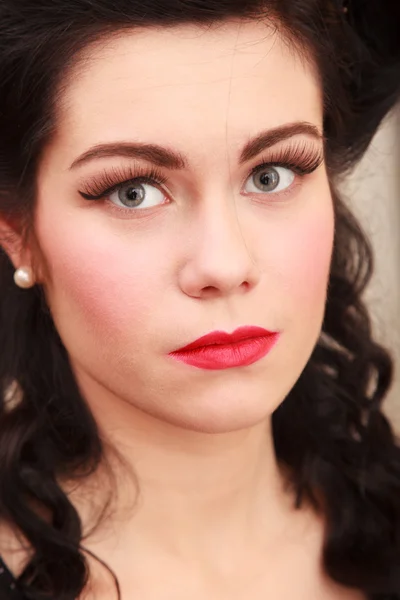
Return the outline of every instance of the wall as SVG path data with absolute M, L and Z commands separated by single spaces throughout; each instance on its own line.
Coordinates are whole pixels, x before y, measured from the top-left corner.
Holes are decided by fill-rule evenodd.
M 378 340 L 388 345 L 393 351 L 396 362 L 396 372 L 395 381 L 387 401 L 385 411 L 394 423 L 396 430 L 400 432 L 400 110 L 397 110 L 385 121 L 364 158 L 343 188 L 349 200 L 349 204 L 360 219 L 365 230 L 369 235 L 375 251 L 376 269 L 373 279 L 367 291 L 365 298 L 372 312 L 374 328 Z

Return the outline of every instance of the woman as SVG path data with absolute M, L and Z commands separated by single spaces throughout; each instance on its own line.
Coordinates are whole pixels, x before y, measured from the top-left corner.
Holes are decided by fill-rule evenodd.
M 218 1 L 0 0 L 0 211 L 1 215 L 0 374 L 2 397 L 0 422 L 2 599 L 167 599 L 400 599 L 400 450 L 380 406 L 391 384 L 393 363 L 388 351 L 374 341 L 362 294 L 373 272 L 370 246 L 337 192 L 338 179 L 361 158 L 381 121 L 395 103 L 399 92 L 398 14 L 374 7 L 315 0 Z

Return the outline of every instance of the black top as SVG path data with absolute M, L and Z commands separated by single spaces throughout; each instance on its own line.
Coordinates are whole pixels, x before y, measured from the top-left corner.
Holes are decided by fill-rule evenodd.
M 16 580 L 0 556 L 0 600 L 25 600 L 25 597 L 19 589 Z

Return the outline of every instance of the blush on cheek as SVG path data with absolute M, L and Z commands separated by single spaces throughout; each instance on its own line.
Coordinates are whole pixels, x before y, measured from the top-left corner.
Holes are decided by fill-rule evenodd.
M 126 274 L 126 270 L 115 265 L 115 260 L 111 260 L 109 256 L 100 256 L 86 256 L 84 263 L 77 269 L 70 269 L 65 281 L 69 284 L 68 292 L 69 298 L 86 320 L 94 325 L 104 324 L 106 328 L 111 328 L 115 331 L 126 331 L 126 327 L 134 324 L 134 321 L 140 317 L 149 305 L 146 301 L 146 296 L 141 278 L 135 273 Z
M 291 250 L 288 254 L 290 263 L 287 273 L 292 286 L 296 293 L 296 302 L 315 302 L 320 303 L 325 298 L 328 282 L 332 254 L 334 229 L 333 219 L 325 215 L 323 217 L 310 219 L 305 223 L 292 232 L 291 243 Z
M 54 282 L 50 291 L 50 300 L 54 316 L 62 329 L 70 325 L 75 327 L 79 326 L 94 333 L 100 329 L 103 335 L 109 335 L 118 331 L 126 331 L 128 325 L 133 329 L 135 319 L 140 319 L 151 304 L 145 293 L 150 294 L 151 286 L 143 285 L 140 266 L 132 258 L 125 245 L 113 244 L 107 245 L 105 241 L 106 237 L 99 233 L 96 237 L 80 235 L 65 235 L 46 239 L 46 254 L 51 257 L 50 264 Z M 149 277 L 149 269 L 147 269 L 147 280 Z M 98 243 L 101 238 L 102 244 Z

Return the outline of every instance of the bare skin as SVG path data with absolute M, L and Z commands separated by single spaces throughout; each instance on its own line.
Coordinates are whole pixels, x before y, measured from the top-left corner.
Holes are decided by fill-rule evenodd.
M 126 556 L 117 546 L 117 540 L 110 544 L 111 536 L 107 540 L 89 541 L 84 546 L 103 560 L 114 572 L 119 580 L 122 600 L 158 600 L 162 598 L 169 600 L 203 599 L 218 600 L 264 600 L 269 597 L 279 600 L 291 598 L 306 600 L 313 598 L 320 600 L 366 600 L 365 595 L 358 590 L 348 588 L 337 583 L 327 576 L 323 566 L 322 553 L 325 525 L 323 517 L 317 515 L 310 506 L 297 511 L 292 510 L 287 506 L 286 520 L 280 521 L 281 530 L 261 548 L 252 542 L 228 550 L 218 560 L 214 557 L 194 557 L 183 559 L 172 554 L 154 552 L 154 548 L 144 548 L 130 556 Z M 94 576 L 91 586 L 84 592 L 82 600 L 106 600 L 110 595 L 111 576 L 105 569 L 90 557 L 90 562 Z
M 115 505 L 108 519 L 83 543 L 113 570 L 121 583 L 122 600 L 289 600 L 361 600 L 361 593 L 339 587 L 327 577 L 320 562 L 325 524 L 308 506 L 297 512 L 272 446 L 271 415 L 296 383 L 318 339 L 323 318 L 334 233 L 332 200 L 324 162 L 304 178 L 282 169 L 283 189 L 268 194 L 248 185 L 250 170 L 283 150 L 305 147 L 314 158 L 322 151 L 323 110 L 320 85 L 313 66 L 300 59 L 261 24 L 232 22 L 203 32 L 195 28 L 150 30 L 125 35 L 89 50 L 89 68 L 78 69 L 66 88 L 60 105 L 57 135 L 45 152 L 38 177 L 36 232 L 41 252 L 39 261 L 31 248 L 20 250 L 18 244 L 7 249 L 15 266 L 35 264 L 61 338 L 69 354 L 75 376 L 104 437 L 117 448 L 139 481 L 140 498 L 126 473 L 116 467 Z M 165 186 L 147 185 L 152 207 L 122 210 L 115 193 L 103 203 L 85 201 L 79 193 L 106 169 L 126 169 L 135 165 L 129 157 L 107 156 L 72 167 L 95 144 L 134 140 L 167 146 L 187 156 L 189 167 L 183 170 L 162 169 L 169 179 Z M 281 342 L 271 354 L 250 366 L 207 372 L 170 361 L 167 353 L 216 328 L 231 331 L 245 323 L 283 331 Z M 109 487 L 101 472 L 78 490 L 63 482 L 88 531 Z M 298 133 L 239 165 L 238 155 L 251 136 L 294 123 L 306 123 L 320 134 Z M 83 597 L 110 600 L 114 585 L 108 573 L 90 560 L 94 583 Z M 24 555 L 10 551 L 3 554 L 15 573 L 20 572 Z M 3 540 L 15 541 L 9 529 L 3 528 Z
M 280 536 L 266 545 L 264 552 L 253 552 L 250 545 L 236 551 L 236 562 L 221 561 L 217 570 L 215 564 L 201 564 L 194 559 L 184 561 L 180 558 L 166 555 L 142 554 L 138 551 L 129 557 L 117 551 L 115 538 L 111 544 L 112 535 L 98 541 L 87 540 L 84 546 L 107 564 L 118 578 L 122 600 L 185 600 L 189 598 L 196 600 L 244 600 L 248 598 L 262 600 L 272 595 L 274 599 L 283 600 L 294 597 L 298 600 L 307 600 L 314 598 L 321 600 L 366 600 L 366 596 L 358 590 L 350 589 L 338 584 L 328 577 L 323 568 L 321 552 L 323 543 L 324 527 L 323 519 L 307 509 L 292 514 Z M 108 571 L 87 553 L 92 576 L 90 583 L 80 596 L 80 600 L 105 600 L 116 597 L 114 583 Z M 15 575 L 20 575 L 28 558 L 28 554 L 8 525 L 1 524 L 0 533 L 4 560 Z M 25 540 L 25 548 L 29 547 Z

